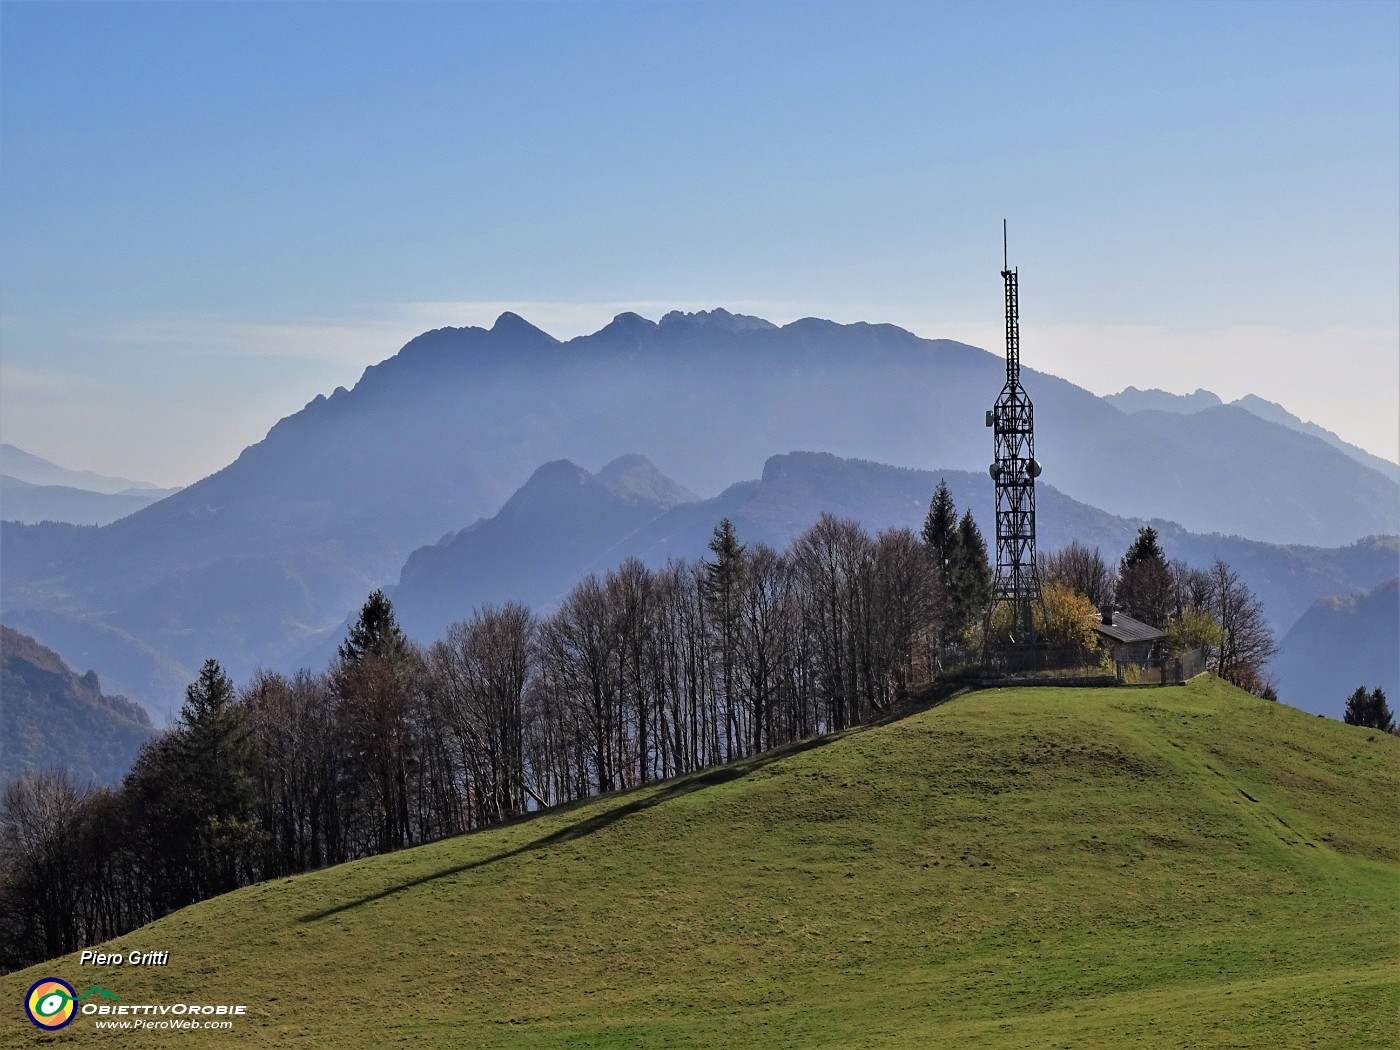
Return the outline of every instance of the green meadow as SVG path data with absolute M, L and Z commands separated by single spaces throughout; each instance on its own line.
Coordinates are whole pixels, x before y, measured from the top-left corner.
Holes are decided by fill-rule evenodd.
M 901 719 L 655 786 L 595 799 L 494 829 L 235 892 L 173 914 L 102 949 L 170 952 L 165 968 L 81 967 L 73 955 L 0 979 L 0 1045 L 111 1043 L 115 1046 L 741 1047 L 1394 1047 L 1400 1039 L 1400 740 L 1256 699 L 1211 678 L 1177 688 L 1015 689 L 970 692 Z M 42 1033 L 24 1018 L 20 1000 L 32 982 L 49 975 L 114 991 L 124 1003 L 246 1003 L 233 1032 L 96 1031 L 89 1016 L 56 1033 Z

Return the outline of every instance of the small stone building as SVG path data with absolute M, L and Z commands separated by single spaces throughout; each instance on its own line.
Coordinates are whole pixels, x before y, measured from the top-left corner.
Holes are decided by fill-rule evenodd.
M 1164 632 L 1116 610 L 1111 606 L 1107 606 L 1102 610 L 1101 621 L 1096 627 L 1101 647 L 1110 650 L 1115 661 L 1122 664 L 1136 664 L 1144 666 L 1158 662 L 1163 652 Z

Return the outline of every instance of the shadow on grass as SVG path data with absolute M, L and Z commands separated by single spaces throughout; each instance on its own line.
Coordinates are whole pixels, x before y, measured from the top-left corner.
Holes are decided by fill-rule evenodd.
M 484 867 L 520 855 L 580 839 L 663 803 L 705 788 L 733 781 L 751 774 L 782 758 L 818 748 L 838 739 L 839 734 L 808 739 L 759 755 L 671 780 L 658 788 L 643 787 L 632 790 L 649 792 L 646 796 L 614 807 L 515 848 L 418 877 L 343 903 L 301 916 L 299 922 L 306 923 L 320 921 L 434 881 Z M 559 815 L 561 809 L 557 807 L 522 819 L 528 820 L 546 814 Z M 597 801 L 605 795 L 577 801 L 573 806 L 582 806 Z M 509 823 L 492 825 L 491 830 L 503 827 Z

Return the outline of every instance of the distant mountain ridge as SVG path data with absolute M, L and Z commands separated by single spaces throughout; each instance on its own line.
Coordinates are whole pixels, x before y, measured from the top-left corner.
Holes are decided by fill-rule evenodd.
M 984 475 L 992 443 L 982 419 L 1005 378 L 1002 357 L 954 341 L 921 339 L 892 325 L 802 319 L 780 327 L 760 319 L 716 310 L 667 314 L 658 322 L 625 313 L 594 334 L 560 342 L 513 313 L 502 314 L 492 328 L 448 328 L 425 333 L 365 372 L 353 389 L 317 397 L 220 471 L 149 507 L 98 530 L 35 526 L 0 527 L 0 602 L 7 618 L 65 654 L 129 639 L 123 667 L 192 676 L 204 658 L 215 655 L 237 676 L 290 658 L 340 622 L 372 589 L 394 581 L 412 552 L 497 511 L 542 463 L 563 459 L 596 465 L 641 450 L 684 489 L 713 494 L 791 449 L 809 449 L 909 468 L 937 465 Z M 1126 413 L 1066 381 L 1025 368 L 1022 375 L 1034 400 L 1044 481 L 1077 501 L 1126 518 L 1168 518 L 1197 533 L 1231 533 L 1275 541 L 1340 547 L 1366 535 L 1400 533 L 1400 486 L 1324 443 L 1231 407 L 1189 417 Z M 180 698 L 134 693 L 167 712 Z
M 168 493 L 176 489 L 163 489 L 149 482 L 104 475 L 91 471 L 66 468 L 11 444 L 0 444 L 0 473 L 30 485 L 43 486 L 62 486 L 111 495 L 128 494 L 143 490 L 153 490 Z
M 572 581 L 593 565 L 601 554 L 668 509 L 698 502 L 696 497 L 662 475 L 645 457 L 628 453 L 593 474 L 564 459 L 542 465 L 493 517 L 480 521 L 441 542 L 412 552 L 401 570 L 399 585 L 390 592 L 402 596 L 396 608 L 400 621 L 411 634 L 427 642 L 437 638 L 450 620 L 464 618 L 472 607 L 459 604 L 462 575 L 469 576 L 474 603 L 518 601 L 539 607 L 555 597 L 560 581 Z M 529 565 L 520 563 L 523 551 L 529 551 Z M 436 611 L 457 610 L 443 619 Z
M 1311 422 L 1303 420 L 1277 403 L 1250 394 L 1229 403 L 1260 418 L 1319 439 L 1361 464 L 1377 471 L 1394 481 L 1400 482 L 1400 464 L 1378 456 L 1345 441 L 1333 432 Z M 1225 403 L 1217 394 L 1200 388 L 1190 395 L 1180 395 L 1154 388 L 1143 390 L 1130 386 L 1119 393 L 1105 396 L 1104 400 L 1127 412 L 1157 411 L 1188 415 L 1213 408 L 1223 407 Z
M 49 521 L 83 525 L 105 525 L 140 510 L 179 489 L 131 489 L 111 494 L 58 485 L 37 485 L 0 473 L 0 520 L 32 524 Z
M 124 777 L 142 744 L 153 734 L 152 724 L 142 707 L 120 696 L 103 695 L 97 675 L 92 670 L 79 677 L 54 652 L 25 635 L 0 624 L 0 762 L 0 784 L 24 772 L 54 767 L 66 768 L 79 783 L 89 780 L 112 785 Z
M 160 488 L 149 483 L 65 468 L 10 444 L 2 444 L 0 448 L 0 520 L 31 524 L 49 521 L 81 525 L 105 525 L 137 511 L 179 490 L 175 488 Z
M 1341 719 L 1347 697 L 1359 686 L 1384 689 L 1393 710 L 1400 710 L 1400 579 L 1393 578 L 1362 594 L 1331 595 L 1319 599 L 1283 636 L 1275 669 L 1280 697 L 1299 697 L 1298 706 Z
M 565 460 L 543 465 L 496 515 L 409 556 L 396 587 L 388 588 L 400 621 L 409 634 L 425 644 L 442 636 L 450 622 L 466 618 L 476 606 L 520 600 L 540 612 L 549 611 L 585 573 L 607 571 L 631 556 L 657 568 L 673 557 L 691 559 L 705 555 L 707 543 L 720 518 L 730 518 L 742 543 L 765 543 L 782 550 L 824 511 L 857 520 L 872 533 L 890 527 L 920 528 L 934 487 L 943 479 L 960 509 L 970 509 L 986 535 L 992 535 L 992 494 L 985 475 L 953 471 L 920 471 L 814 453 L 791 453 L 769 458 L 759 479 L 737 483 L 710 500 L 666 502 L 629 499 L 604 483 L 596 476 Z M 1168 557 L 1206 568 L 1217 555 L 1226 559 L 1261 599 L 1278 636 L 1320 596 L 1375 585 L 1400 567 L 1400 540 L 1374 540 L 1339 549 L 1276 546 L 1234 537 L 1193 534 L 1174 523 L 1155 519 L 1153 523 Z M 1075 541 L 1098 547 L 1112 567 L 1147 521 L 1117 517 L 1070 499 L 1050 485 L 1039 485 L 1037 498 L 1040 550 L 1047 553 Z M 345 621 L 300 657 L 302 662 L 321 667 L 329 660 L 356 610 L 349 609 Z M 633 470 L 655 471 L 641 456 L 627 456 Z M 1303 707 L 1310 694 L 1283 697 Z

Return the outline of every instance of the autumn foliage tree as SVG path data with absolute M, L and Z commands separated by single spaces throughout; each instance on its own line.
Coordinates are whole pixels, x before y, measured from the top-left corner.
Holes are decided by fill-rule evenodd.
M 1208 610 L 1188 608 L 1170 623 L 1165 630 L 1169 650 L 1175 654 L 1200 649 L 1208 652 L 1218 649 L 1224 638 L 1222 629 Z
M 1096 626 L 1100 620 L 1100 613 L 1089 599 L 1061 581 L 1052 580 L 1042 585 L 1043 613 L 1034 609 L 1037 620 L 1037 631 L 1051 647 L 1068 649 L 1075 648 L 1087 650 L 1095 646 L 1097 639 Z

